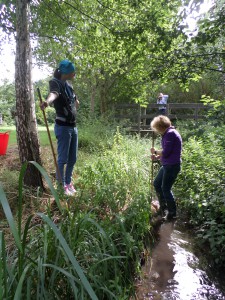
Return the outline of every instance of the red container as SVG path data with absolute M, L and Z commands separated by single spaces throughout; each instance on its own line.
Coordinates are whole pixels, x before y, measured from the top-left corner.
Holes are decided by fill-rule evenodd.
M 9 138 L 9 133 L 7 132 L 3 133 L 0 133 L 0 155 L 5 155 L 7 150 Z

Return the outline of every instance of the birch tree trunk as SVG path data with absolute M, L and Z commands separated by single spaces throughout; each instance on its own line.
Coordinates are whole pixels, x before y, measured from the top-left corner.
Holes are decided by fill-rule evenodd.
M 40 153 L 40 147 L 38 135 L 35 110 L 34 93 L 32 84 L 31 71 L 32 66 L 31 51 L 29 31 L 29 0 L 16 0 L 16 49 L 15 72 L 16 105 L 16 122 L 17 138 L 20 160 L 22 164 L 27 161 L 35 161 L 41 164 Z M 38 187 L 39 186 L 43 187 L 41 175 L 33 165 L 29 164 L 25 176 L 24 181 L 24 185 Z

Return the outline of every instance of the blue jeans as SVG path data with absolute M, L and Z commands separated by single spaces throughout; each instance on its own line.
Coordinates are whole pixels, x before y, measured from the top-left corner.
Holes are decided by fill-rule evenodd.
M 180 164 L 177 164 L 173 165 L 165 165 L 161 167 L 154 181 L 154 187 L 156 191 L 159 201 L 161 210 L 163 210 L 167 208 L 170 214 L 176 215 L 176 203 L 171 189 L 175 181 L 180 170 L 181 169 Z
M 55 128 L 54 129 L 57 140 L 58 163 L 59 170 L 63 185 L 68 184 L 70 184 L 72 180 L 72 175 L 73 169 L 77 159 L 78 145 L 78 131 L 76 127 L 64 126 L 60 126 L 62 125 L 55 124 Z M 65 170 L 65 166 L 66 164 L 66 168 Z

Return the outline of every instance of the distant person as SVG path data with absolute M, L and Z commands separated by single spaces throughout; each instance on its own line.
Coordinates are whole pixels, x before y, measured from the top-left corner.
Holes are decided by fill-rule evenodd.
M 54 129 L 57 140 L 58 166 L 61 179 L 65 194 L 70 196 L 76 193 L 76 191 L 72 183 L 72 173 L 77 159 L 78 141 L 78 131 L 76 125 L 76 111 L 79 105 L 79 102 L 74 92 L 73 88 L 68 81 L 74 79 L 75 75 L 75 67 L 73 63 L 68 60 L 62 60 L 59 65 L 59 67 L 55 70 L 53 79 L 49 83 L 50 92 L 46 100 L 41 105 L 41 109 L 43 110 L 52 103 L 56 111 L 55 125 Z M 57 176 L 57 180 L 59 181 L 59 176 Z
M 163 216 L 168 209 L 168 213 L 166 216 L 166 220 L 171 220 L 176 217 L 176 203 L 171 189 L 174 183 L 181 168 L 181 159 L 182 143 L 182 139 L 178 131 L 172 126 L 169 118 L 165 116 L 161 115 L 154 118 L 151 123 L 151 128 L 162 136 L 161 144 L 163 149 L 157 151 L 154 147 L 150 149 L 152 156 L 151 155 L 152 160 L 156 160 L 160 159 L 162 165 L 154 181 L 154 187 L 156 191 L 160 206 L 161 214 L 162 212 Z
M 166 113 L 166 106 L 168 99 L 169 96 L 167 95 L 162 94 L 164 93 L 160 93 L 158 96 L 157 100 L 157 104 L 161 104 L 159 106 L 159 115 L 165 115 Z

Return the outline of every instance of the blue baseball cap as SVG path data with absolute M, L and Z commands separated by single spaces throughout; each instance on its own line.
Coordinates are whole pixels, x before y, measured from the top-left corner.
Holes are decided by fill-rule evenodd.
M 59 64 L 59 69 L 62 74 L 67 74 L 74 73 L 75 71 L 75 65 L 70 61 L 66 59 L 64 60 L 62 60 Z

